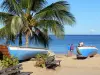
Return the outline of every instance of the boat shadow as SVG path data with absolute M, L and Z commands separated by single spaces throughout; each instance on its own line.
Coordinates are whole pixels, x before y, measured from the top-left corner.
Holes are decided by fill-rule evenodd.
M 75 60 L 84 60 L 88 57 L 75 57 L 77 58 L 72 58 Z
M 26 62 L 31 60 L 29 59 L 25 59 L 27 60 L 19 60 L 19 64 L 20 63 Z

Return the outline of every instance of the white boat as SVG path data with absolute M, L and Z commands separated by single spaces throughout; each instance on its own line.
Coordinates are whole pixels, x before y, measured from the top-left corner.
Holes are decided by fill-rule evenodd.
M 90 57 L 88 56 L 92 57 L 97 54 L 98 50 L 95 46 L 84 46 L 82 47 L 77 47 L 76 52 L 77 50 L 77 57 Z
M 38 54 L 47 54 L 48 53 L 48 49 L 43 48 L 39 48 L 25 47 L 18 47 L 14 46 L 16 47 L 10 46 L 8 46 L 0 45 L 0 50 L 3 54 L 8 56 L 12 56 L 12 55 L 16 57 L 20 60 L 24 60 L 29 59 L 36 56 Z

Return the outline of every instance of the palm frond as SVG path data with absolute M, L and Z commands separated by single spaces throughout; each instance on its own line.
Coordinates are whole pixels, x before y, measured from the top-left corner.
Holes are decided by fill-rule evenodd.
M 2 4 L 1 3 L 1 8 L 3 8 L 3 10 L 7 11 L 13 14 L 17 14 L 18 15 L 22 12 L 20 4 L 17 2 L 20 0 L 4 0 Z
M 70 11 L 69 8 L 69 4 L 65 1 L 61 1 L 54 3 L 48 6 L 37 13 L 36 14 L 34 17 L 38 20 L 56 20 L 63 24 L 67 24 L 66 23 L 70 25 L 73 25 L 71 24 L 75 23 L 75 19 L 73 15 L 68 11 Z
M 34 43 L 43 45 L 44 47 L 48 47 L 49 45 L 49 43 L 50 37 L 46 35 L 38 29 L 39 31 L 39 33 L 38 34 L 33 31 L 33 36 L 30 37 L 31 43 Z
M 37 23 L 39 24 L 36 26 L 40 27 L 38 28 L 45 32 L 44 28 L 45 29 L 51 31 L 51 33 L 53 33 L 58 37 L 62 37 L 64 34 L 64 28 L 62 24 L 58 21 L 54 20 L 41 20 Z
M 47 2 L 45 1 L 47 0 L 32 0 L 32 5 L 31 10 L 35 12 L 36 12 L 43 8 Z
M 32 4 L 32 0 L 21 0 L 17 1 L 22 9 L 23 11 L 24 9 L 24 12 L 29 14 L 31 11 Z
M 19 15 L 19 13 L 20 13 L 24 10 L 25 11 L 29 11 L 27 12 L 34 11 L 34 12 L 38 11 L 45 5 L 46 1 L 47 0 L 4 0 L 1 6 L 3 9 L 13 14 L 15 14 Z
M 4 26 L 4 27 L 0 29 L 0 38 L 2 39 L 6 38 L 7 41 L 9 41 L 9 40 L 14 43 L 15 41 L 15 37 L 11 32 L 11 27 L 8 25 Z
M 9 21 L 9 19 L 11 19 L 13 15 L 8 13 L 2 12 L 0 12 L 0 22 L 4 22 L 3 23 L 7 20 Z
M 23 10 L 28 11 L 26 10 L 36 12 L 43 8 L 46 2 L 46 0 L 19 0 L 19 4 L 20 4 Z
M 15 35 L 17 35 L 23 27 L 24 25 L 23 26 L 23 22 L 21 18 L 22 17 L 17 16 L 13 16 L 11 23 L 11 32 Z

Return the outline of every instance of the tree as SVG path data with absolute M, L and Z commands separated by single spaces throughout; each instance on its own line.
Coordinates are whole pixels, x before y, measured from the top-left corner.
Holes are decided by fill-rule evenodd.
M 36 42 L 38 42 L 42 44 L 46 47 L 48 46 L 49 40 L 48 31 L 49 31 L 55 34 L 57 37 L 65 35 L 64 34 L 64 25 L 66 25 L 66 24 L 71 26 L 75 23 L 75 19 L 73 15 L 71 14 L 69 9 L 70 9 L 69 5 L 67 1 L 60 1 L 53 3 L 52 4 L 47 6 L 45 4 L 48 2 L 45 0 L 4 0 L 1 6 L 7 13 L 3 12 L 0 12 L 0 19 L 4 24 L 4 29 L 3 27 L 0 31 L 0 36 L 2 37 L 6 37 L 7 39 L 10 40 L 11 40 L 11 39 L 12 38 L 7 38 L 8 36 L 13 36 L 12 40 L 13 39 L 15 39 L 16 36 L 18 36 L 20 40 L 19 42 L 22 42 L 22 35 L 25 35 L 26 39 L 26 46 L 28 46 L 29 42 L 29 37 L 32 41 L 32 39 Z M 9 31 L 9 32 L 6 31 L 7 27 Z M 10 35 L 8 34 L 12 34 Z

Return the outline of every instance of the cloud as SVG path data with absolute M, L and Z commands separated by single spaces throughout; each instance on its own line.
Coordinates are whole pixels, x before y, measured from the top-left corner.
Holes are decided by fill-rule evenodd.
M 90 32 L 95 32 L 97 30 L 93 29 L 90 29 Z

